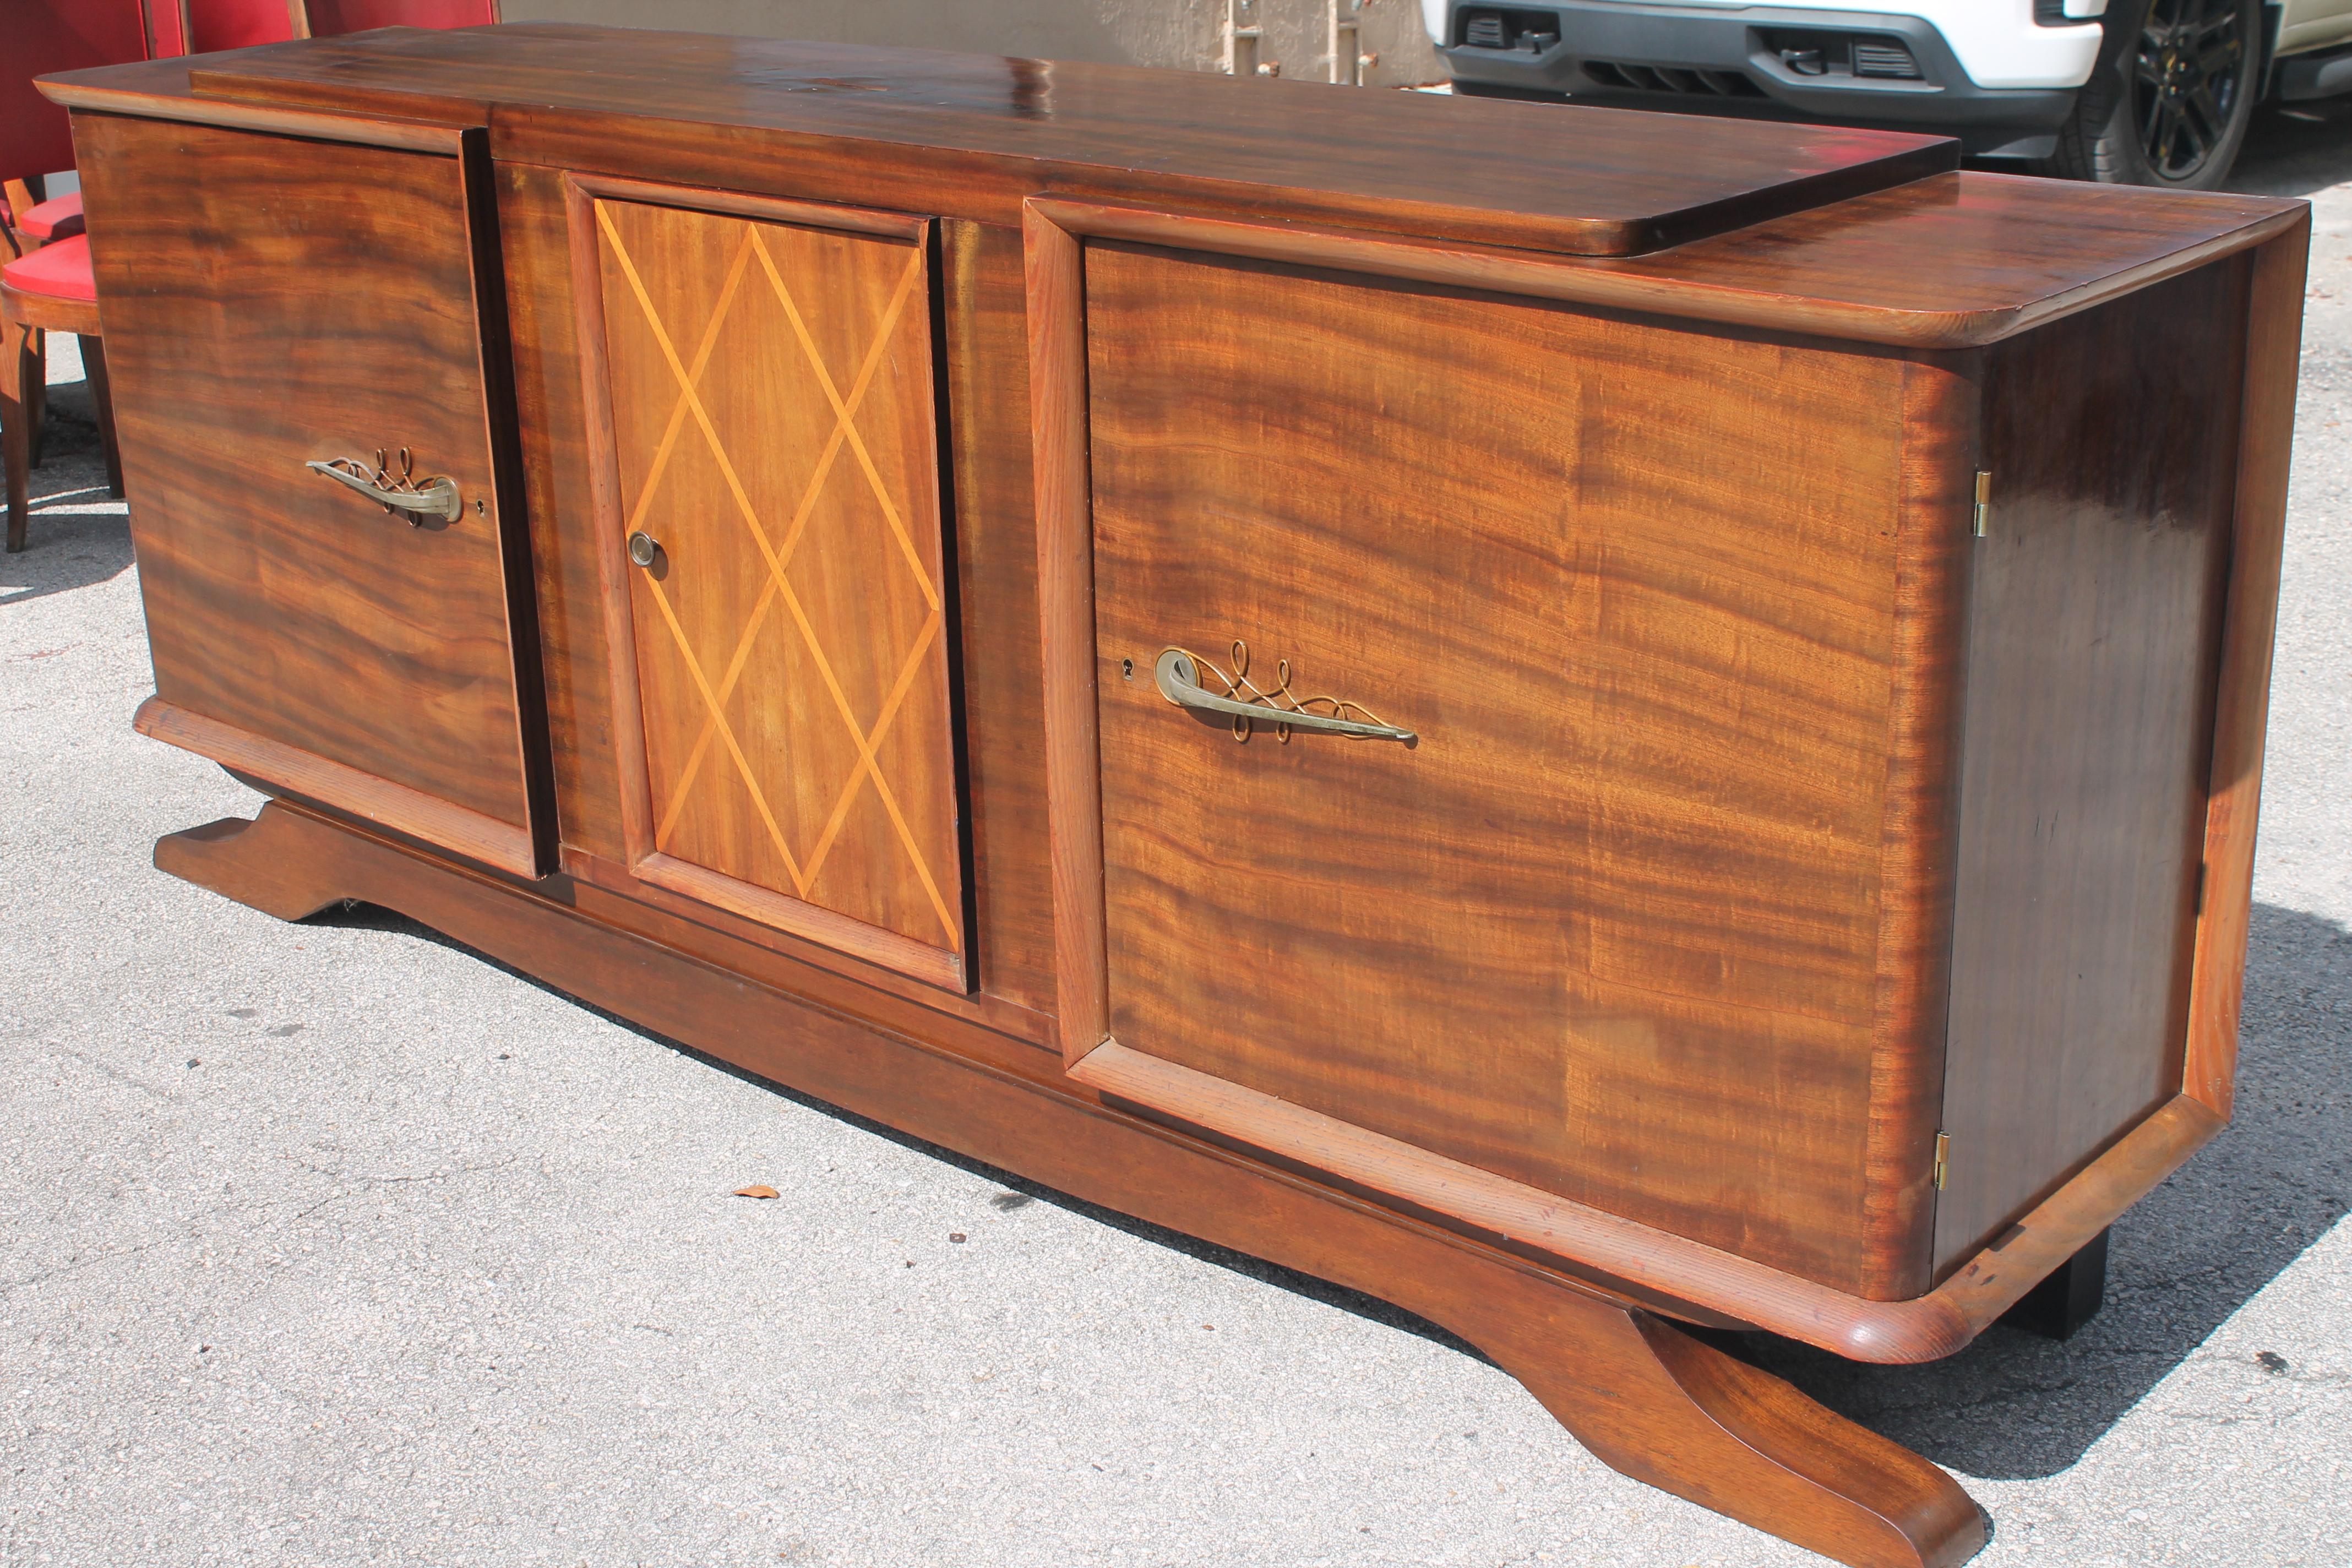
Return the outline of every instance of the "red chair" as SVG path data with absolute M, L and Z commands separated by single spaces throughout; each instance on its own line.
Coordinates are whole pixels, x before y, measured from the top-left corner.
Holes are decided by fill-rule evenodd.
M 153 47 L 149 16 L 141 0 L 13 0 L 7 20 L 7 74 L 0 81 L 0 180 L 6 181 L 7 201 L 0 205 L 0 466 L 5 466 L 7 500 L 6 550 L 24 548 L 28 510 L 28 470 L 36 458 L 46 383 L 46 333 L 61 330 L 79 336 L 107 458 L 110 490 L 122 491 L 87 238 L 81 235 L 79 195 L 41 201 L 37 187 L 48 173 L 73 167 L 70 131 L 65 112 L 38 95 L 31 79 L 48 72 L 145 58 Z
M 181 0 L 188 52 L 202 52 L 285 41 L 294 37 L 329 37 L 388 26 L 446 28 L 490 24 L 499 20 L 498 0 Z
M 158 4 L 177 4 L 187 53 L 200 53 L 280 42 L 305 35 L 299 24 L 302 0 L 153 0 Z
M 63 331 L 78 335 L 99 423 L 111 496 L 124 494 L 87 237 L 79 235 L 54 241 L 0 268 L 0 445 L 5 445 L 7 498 L 6 551 L 13 553 L 25 548 L 29 508 L 28 471 L 32 459 L 32 424 L 39 401 L 26 395 L 46 374 L 45 356 L 35 348 L 35 334 Z
M 494 24 L 499 20 L 499 0 L 293 0 L 293 5 L 306 14 L 299 24 L 304 37 L 330 37 L 389 26 L 450 28 Z
M 11 180 L 10 200 L 0 219 L 8 258 L 0 267 L 0 463 L 6 474 L 8 552 L 25 548 L 29 509 L 28 468 L 37 460 L 47 331 L 71 331 L 79 335 L 105 449 L 110 494 L 124 494 L 100 332 L 100 320 L 79 193 L 40 202 L 30 188 L 46 172 L 72 166 L 68 116 L 32 89 L 33 76 L 99 64 L 264 44 L 394 25 L 446 27 L 496 23 L 499 0 L 13 0 L 27 13 L 9 17 L 10 70 L 0 85 L 0 175 Z

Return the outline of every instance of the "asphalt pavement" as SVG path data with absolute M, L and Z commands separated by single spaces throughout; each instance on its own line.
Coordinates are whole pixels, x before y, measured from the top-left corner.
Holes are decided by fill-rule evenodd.
M 745 1079 L 381 912 L 285 925 L 153 871 L 154 837 L 258 804 L 211 764 L 132 734 L 129 716 L 152 686 L 123 505 L 105 499 L 78 365 L 59 353 L 56 455 L 37 475 L 32 548 L 0 570 L 0 1564 L 482 1565 L 1587 1565 L 1639 1568 L 1818 1563 L 1819 1559 L 1617 1476 L 1587 1455 L 1499 1370 L 1381 1304 L 1126 1222 Z M 1984 1565 L 2352 1565 L 2352 115 L 2305 122 L 2265 116 L 2241 185 L 2313 197 L 2317 212 L 2236 1123 L 2116 1228 L 2105 1312 L 2063 1346 L 1996 1328 L 1958 1358 L 1921 1369 L 1867 1369 L 1780 1349 L 1772 1362 L 1822 1399 L 1952 1468 L 1997 1521 Z

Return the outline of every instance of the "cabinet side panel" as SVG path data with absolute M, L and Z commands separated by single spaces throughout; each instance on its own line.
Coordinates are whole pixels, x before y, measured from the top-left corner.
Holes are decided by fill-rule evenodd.
M 2219 676 L 2191 1012 L 2184 1089 L 2226 1119 L 2232 1107 L 2273 641 L 2275 633 L 2310 231 L 2307 213 L 2295 226 L 2253 253 L 2249 288 L 2247 363 L 2229 591 Z
M 1986 453 L 1994 506 L 1974 563 L 1944 1123 L 1951 1151 L 1936 1226 L 1936 1268 L 1948 1270 L 2179 1089 L 2239 421 L 2247 277 L 2243 258 L 2217 264 L 2031 334 L 1996 351 L 1989 374 Z

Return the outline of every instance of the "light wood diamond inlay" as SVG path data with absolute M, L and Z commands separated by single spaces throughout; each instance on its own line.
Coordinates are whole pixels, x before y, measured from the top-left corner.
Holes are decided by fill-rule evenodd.
M 595 200 L 610 399 L 625 540 L 642 531 L 660 545 L 651 568 L 629 567 L 655 856 L 956 953 L 962 952 L 961 864 L 947 677 L 940 518 L 925 248 L 919 241 L 616 200 Z

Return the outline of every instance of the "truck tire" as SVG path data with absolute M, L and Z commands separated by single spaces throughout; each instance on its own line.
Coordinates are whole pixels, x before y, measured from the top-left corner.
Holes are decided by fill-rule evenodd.
M 2225 180 L 2244 140 L 2258 92 L 2262 62 L 2261 0 L 2110 0 L 2098 61 L 2059 135 L 2057 151 L 2044 172 L 2067 178 L 2195 190 L 2212 189 Z

